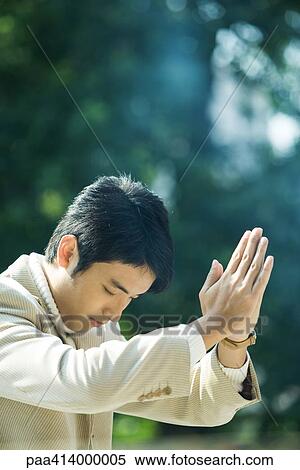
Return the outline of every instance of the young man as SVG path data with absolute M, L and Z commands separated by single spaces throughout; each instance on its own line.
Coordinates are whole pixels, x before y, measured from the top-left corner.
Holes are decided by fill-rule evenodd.
M 158 329 L 146 334 L 136 335 L 128 341 L 121 335 L 118 323 L 123 311 L 133 299 L 148 292 L 161 292 L 170 284 L 173 268 L 173 249 L 169 229 L 167 212 L 160 198 L 141 184 L 125 176 L 99 178 L 80 192 L 57 225 L 43 255 L 34 252 L 22 255 L 0 275 L 0 449 L 111 449 L 113 411 L 186 426 L 216 426 L 229 422 L 238 410 L 262 400 L 256 375 L 247 347 L 254 337 L 250 334 L 258 319 L 262 298 L 272 270 L 273 260 L 270 256 L 264 261 L 268 242 L 259 228 L 245 232 L 226 269 L 215 261 L 199 294 L 203 316 L 190 324 Z

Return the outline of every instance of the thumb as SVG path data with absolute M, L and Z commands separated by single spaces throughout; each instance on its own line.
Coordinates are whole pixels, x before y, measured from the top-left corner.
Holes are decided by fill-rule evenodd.
M 205 282 L 202 288 L 204 292 L 206 291 L 220 279 L 223 273 L 223 266 L 215 259 L 214 259 L 211 266 L 210 270 L 208 274 Z

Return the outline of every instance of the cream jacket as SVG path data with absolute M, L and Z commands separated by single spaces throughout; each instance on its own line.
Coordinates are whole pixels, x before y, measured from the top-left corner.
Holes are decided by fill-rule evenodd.
M 0 449 L 112 449 L 112 435 L 113 413 L 121 413 L 184 426 L 218 426 L 229 422 L 238 410 L 262 401 L 259 386 L 253 364 L 248 353 L 249 371 L 252 383 L 252 400 L 247 400 L 240 395 L 235 385 L 217 359 L 216 346 L 207 353 L 202 338 L 194 327 L 183 324 L 173 327 L 157 329 L 150 333 L 137 335 L 127 341 L 121 334 L 119 324 L 110 322 L 100 328 L 93 328 L 83 333 L 75 333 L 64 324 L 50 291 L 41 263 L 43 255 L 34 252 L 29 255 L 23 254 L 0 275 Z

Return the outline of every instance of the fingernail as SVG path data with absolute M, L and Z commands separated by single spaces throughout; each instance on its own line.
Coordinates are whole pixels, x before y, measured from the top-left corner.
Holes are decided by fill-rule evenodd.
M 256 234 L 262 235 L 263 231 L 264 230 L 260 227 L 257 227 L 253 230 L 255 230 Z
M 215 268 L 217 266 L 218 262 L 215 258 L 212 263 L 212 268 Z

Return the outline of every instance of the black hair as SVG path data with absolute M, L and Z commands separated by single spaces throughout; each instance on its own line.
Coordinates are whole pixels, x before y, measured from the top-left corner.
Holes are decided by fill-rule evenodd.
M 118 261 L 136 267 L 144 266 L 153 272 L 155 279 L 148 292 L 158 293 L 166 289 L 171 281 L 174 269 L 174 250 L 169 228 L 168 212 L 161 198 L 140 182 L 134 181 L 131 176 L 123 174 L 118 177 L 114 176 L 105 176 L 97 177 L 95 181 L 80 192 L 69 206 L 56 227 L 44 251 L 46 261 L 51 264 L 55 260 L 59 243 L 63 235 L 71 234 L 77 237 L 79 260 L 71 276 L 84 271 L 93 263 Z

